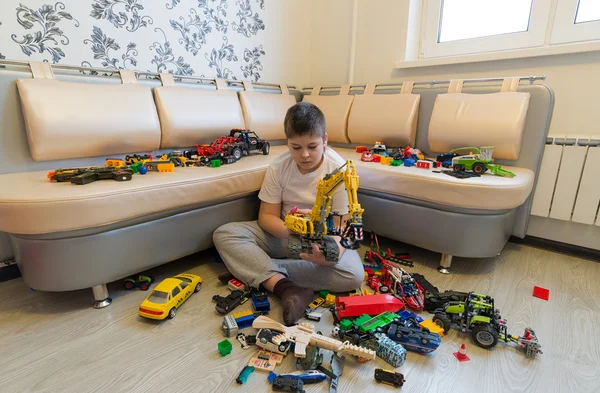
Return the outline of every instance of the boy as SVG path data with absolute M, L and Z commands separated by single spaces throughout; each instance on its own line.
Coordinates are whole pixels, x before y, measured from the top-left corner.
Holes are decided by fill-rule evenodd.
M 253 287 L 261 286 L 281 298 L 283 313 L 283 320 L 286 325 L 294 324 L 313 300 L 315 290 L 329 290 L 333 292 L 351 291 L 359 287 L 364 279 L 364 271 L 361 259 L 356 250 L 345 249 L 339 245 L 339 237 L 335 238 L 340 249 L 339 262 L 328 262 L 315 244 L 312 253 L 301 253 L 301 260 L 286 260 L 288 239 L 292 232 L 286 228 L 283 219 L 292 208 L 297 206 L 304 213 L 309 212 L 315 202 L 317 183 L 326 175 L 344 164 L 345 160 L 327 146 L 325 115 L 314 105 L 304 101 L 288 108 L 284 122 L 288 151 L 276 158 L 268 168 L 259 195 L 261 202 L 258 221 L 225 224 L 215 231 L 213 237 L 215 245 L 230 273 L 220 278 L 223 282 L 233 277 Z M 348 218 L 348 196 L 343 184 L 333 193 L 332 210 L 344 215 L 343 220 Z

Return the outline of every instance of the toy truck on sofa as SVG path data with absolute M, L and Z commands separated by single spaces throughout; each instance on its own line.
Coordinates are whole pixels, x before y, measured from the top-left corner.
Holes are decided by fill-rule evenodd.
M 469 150 L 471 154 L 452 157 L 452 167 L 455 172 L 467 171 L 471 171 L 479 175 L 483 174 L 488 170 L 495 175 L 512 178 L 516 176 L 515 174 L 509 171 L 502 169 L 500 165 L 493 163 L 492 155 L 493 155 L 494 146 L 485 146 L 480 148 L 474 147 L 464 147 L 451 150 L 452 153 L 464 150 Z
M 132 179 L 133 172 L 130 168 L 122 167 L 107 166 L 103 167 L 77 168 L 58 169 L 54 171 L 50 171 L 47 175 L 49 180 L 59 182 L 70 182 L 74 184 L 81 185 L 89 184 L 98 180 L 112 179 L 118 181 L 127 181 Z

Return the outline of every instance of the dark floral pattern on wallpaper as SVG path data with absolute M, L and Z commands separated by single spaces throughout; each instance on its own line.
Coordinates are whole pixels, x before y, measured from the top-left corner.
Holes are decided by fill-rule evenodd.
M 221 78 L 238 79 L 234 72 L 242 74 L 244 79 L 259 81 L 263 68 L 261 57 L 266 54 L 262 45 L 236 49 L 229 41 L 227 34 L 233 32 L 249 38 L 266 29 L 264 23 L 254 8 L 265 10 L 265 0 L 193 0 L 197 5 L 186 15 L 168 19 L 172 34 L 179 36 L 177 41 L 181 46 L 173 45 L 173 41 L 168 39 L 168 33 L 158 26 L 153 31 L 162 35 L 149 46 L 149 50 L 154 53 L 148 66 L 158 72 L 167 72 L 178 75 L 194 75 L 195 71 L 183 56 L 175 54 L 177 48 L 184 49 L 195 57 L 202 52 L 210 68 Z M 125 48 L 115 40 L 114 29 L 123 29 L 131 33 L 153 24 L 153 20 L 143 6 L 154 0 L 91 0 L 90 18 L 107 21 L 107 25 L 93 26 L 91 35 L 81 41 L 92 50 L 93 58 L 80 64 L 85 67 L 101 67 L 114 70 L 123 69 L 138 69 L 138 47 L 134 34 Z M 34 53 L 48 54 L 54 64 L 65 58 L 70 41 L 63 31 L 65 25 L 71 21 L 77 29 L 81 24 L 66 8 L 63 2 L 52 4 L 44 4 L 36 9 L 21 3 L 16 8 L 16 20 L 26 30 L 32 30 L 32 33 L 11 34 L 12 39 L 29 58 Z M 223 40 L 220 48 L 205 48 L 210 34 L 220 36 Z M 183 0 L 166 0 L 165 8 L 172 11 Z M 237 7 L 235 16 L 231 14 L 228 21 L 228 6 Z M 241 50 L 243 63 L 239 62 L 237 50 Z M 5 59 L 4 55 L 0 51 L 0 59 Z M 87 74 L 97 73 L 81 71 Z
M 237 0 L 236 4 L 240 7 L 236 15 L 239 19 L 239 23 L 233 23 L 231 28 L 235 31 L 247 37 L 257 34 L 259 30 L 264 30 L 265 26 L 263 20 L 259 18 L 258 12 L 253 14 L 251 2 L 250 0 Z M 264 2 L 260 2 L 261 9 L 264 7 Z
M 144 10 L 144 6 L 138 3 L 139 0 L 93 0 L 96 2 L 92 6 L 91 16 L 97 19 L 105 19 L 112 23 L 117 28 L 121 28 L 128 24 L 129 24 L 126 28 L 128 31 L 133 32 L 141 28 L 153 23 L 153 19 L 147 15 L 140 15 L 140 12 Z
M 117 51 L 121 49 L 120 45 L 114 39 L 109 37 L 98 27 L 94 25 L 91 39 L 86 39 L 83 41 L 86 45 L 92 43 L 91 49 L 94 54 L 94 60 L 100 60 L 103 68 L 117 69 L 128 68 L 127 66 L 128 62 L 132 67 L 137 67 L 137 62 L 135 58 L 138 54 L 135 42 L 130 42 L 127 46 L 125 53 L 121 56 L 121 60 L 111 57 L 110 50 Z M 82 62 L 82 66 L 90 67 L 92 66 L 88 61 Z M 118 63 L 122 60 L 123 62 L 123 67 Z
M 170 43 L 167 39 L 166 35 L 163 30 L 159 28 L 155 28 L 155 31 L 159 31 L 163 34 L 164 40 L 164 45 L 158 42 L 154 42 L 150 49 L 156 51 L 157 54 L 154 57 L 151 62 L 156 65 L 156 71 L 160 73 L 167 71 L 168 72 L 179 75 L 193 75 L 194 71 L 189 64 L 185 62 L 182 56 L 179 56 L 176 61 L 174 53 Z
M 11 34 L 12 40 L 18 44 L 25 55 L 30 56 L 36 51 L 40 53 L 48 52 L 52 59 L 53 63 L 57 63 L 66 55 L 60 45 L 68 45 L 70 41 L 63 33 L 58 24 L 64 20 L 75 20 L 75 26 L 79 28 L 79 22 L 69 13 L 65 11 L 65 5 L 58 1 L 54 6 L 46 4 L 37 10 L 33 9 L 21 4 L 16 9 L 17 13 L 16 15 L 18 23 L 27 30 L 30 30 L 37 26 L 40 29 L 33 34 L 25 34 L 20 40 L 17 34 Z
M 247 64 L 240 67 L 242 71 L 245 78 L 250 79 L 257 81 L 260 79 L 260 75 L 259 71 L 263 71 L 263 67 L 260 60 L 260 56 L 264 55 L 265 53 L 262 45 L 251 50 L 245 48 L 243 55 L 244 60 Z

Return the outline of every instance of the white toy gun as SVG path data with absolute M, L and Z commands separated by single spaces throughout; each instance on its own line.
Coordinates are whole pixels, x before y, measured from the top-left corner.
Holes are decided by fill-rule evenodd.
M 318 334 L 314 332 L 314 325 L 307 323 L 301 323 L 294 326 L 288 327 L 270 318 L 261 315 L 254 320 L 252 327 L 258 329 L 271 329 L 282 333 L 272 338 L 273 343 L 279 345 L 284 342 L 290 341 L 295 343 L 295 356 L 301 358 L 306 358 L 306 346 L 311 345 L 324 349 L 330 350 L 336 353 L 340 356 L 347 354 L 356 356 L 365 359 L 373 360 L 376 356 L 376 352 L 365 348 L 354 345 L 347 341 L 343 342 Z

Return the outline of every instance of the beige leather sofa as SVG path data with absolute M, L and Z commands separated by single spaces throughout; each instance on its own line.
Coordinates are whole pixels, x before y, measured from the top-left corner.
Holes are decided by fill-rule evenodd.
M 0 230 L 9 236 L 23 280 L 35 290 L 56 291 L 92 288 L 97 308 L 111 303 L 105 284 L 212 246 L 212 232 L 225 222 L 255 219 L 258 211 L 257 194 L 270 161 L 287 149 L 284 144 L 283 119 L 288 108 L 301 99 L 312 102 L 324 110 L 330 142 L 344 158 L 355 160 L 360 177 L 360 202 L 365 209 L 365 229 L 442 253 L 448 272 L 450 256 L 491 257 L 501 250 L 510 235 L 524 236 L 536 177 L 552 112 L 553 96 L 550 89 L 542 84 L 520 85 L 512 78 L 491 86 L 464 87 L 460 81 L 434 87 L 421 87 L 409 81 L 391 88 L 368 84 L 364 87 L 330 89 L 310 88 L 304 94 L 285 85 L 271 86 L 201 80 L 175 81 L 171 75 L 161 74 L 159 79 L 143 79 L 129 71 L 113 72 L 113 76 L 88 76 L 37 63 L 25 64 L 10 61 L 0 72 L 0 106 L 3 120 L 0 126 L 2 168 L 0 178 Z M 48 182 L 47 171 L 67 167 L 102 165 L 105 158 L 133 153 L 158 153 L 189 148 L 244 126 L 273 143 L 269 155 L 251 155 L 234 164 L 218 168 L 202 167 L 177 168 L 174 173 L 152 173 L 136 176 L 129 182 L 100 181 L 84 186 Z M 381 139 L 391 146 L 415 145 L 425 152 L 441 152 L 464 145 L 497 145 L 496 157 L 518 176 L 512 179 L 486 175 L 479 178 L 462 180 L 427 170 L 362 162 L 354 146 L 371 144 Z

